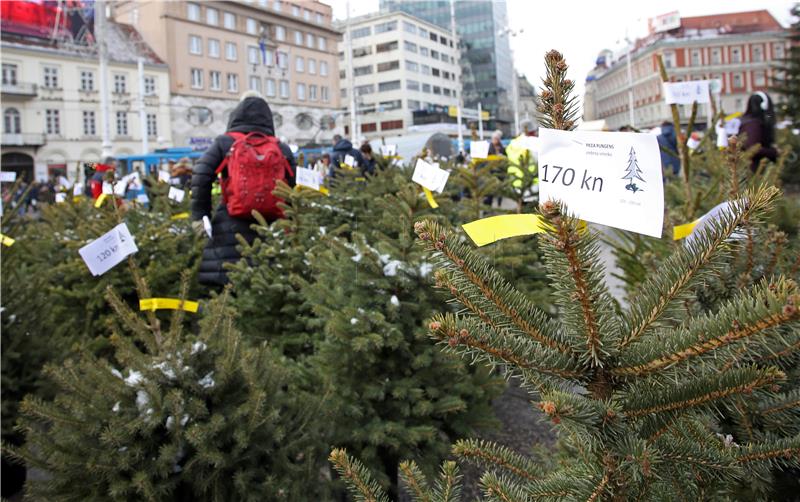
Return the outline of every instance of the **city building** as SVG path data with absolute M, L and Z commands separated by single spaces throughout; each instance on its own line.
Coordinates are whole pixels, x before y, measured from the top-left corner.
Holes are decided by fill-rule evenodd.
M 602 51 L 598 57 L 596 68 L 587 76 L 584 106 L 584 121 L 603 120 L 611 130 L 630 124 L 628 91 L 632 85 L 634 97 L 634 125 L 638 128 L 656 127 L 666 120 L 672 121 L 670 109 L 663 101 L 662 86 L 657 63 L 657 56 L 662 54 L 670 81 L 684 81 L 706 79 L 717 79 L 721 81 L 720 106 L 727 113 L 744 111 L 749 95 L 756 91 L 767 91 L 777 75 L 775 63 L 786 55 L 789 45 L 787 32 L 767 10 L 681 18 L 675 13 L 657 18 L 651 25 L 651 34 L 634 42 L 630 55 L 632 80 L 629 84 L 627 69 L 627 53 L 613 59 L 611 51 Z M 707 125 L 711 107 L 707 104 L 699 106 L 696 121 L 701 128 Z M 687 125 L 692 107 L 681 105 L 681 122 Z
M 480 102 L 482 109 L 490 111 L 490 120 L 485 125 L 486 129 L 500 128 L 507 136 L 513 127 L 513 64 L 509 41 L 507 5 L 505 0 L 461 0 L 454 3 L 454 13 L 457 36 L 461 41 L 461 67 L 463 94 L 463 105 L 474 110 Z M 451 0 L 408 1 L 402 0 L 380 0 L 380 9 L 384 12 L 402 11 L 451 31 Z
M 360 134 L 367 138 L 390 135 L 400 135 L 410 131 L 445 130 L 456 133 L 458 127 L 454 124 L 442 125 L 438 119 L 439 115 L 446 114 L 451 106 L 457 106 L 461 88 L 459 51 L 450 31 L 402 12 L 388 12 L 362 16 L 349 20 L 349 32 L 352 36 L 353 87 L 355 91 L 357 118 Z M 341 105 L 349 110 L 350 98 L 345 53 L 345 40 L 339 42 Z M 349 136 L 349 122 L 344 128 Z M 429 115 L 438 117 L 431 121 Z M 342 31 L 348 29 L 341 25 Z
M 205 149 L 215 136 L 224 132 L 230 112 L 237 104 L 242 93 L 249 89 L 261 92 L 270 104 L 277 134 L 296 144 L 329 143 L 342 119 L 337 110 L 339 103 L 338 60 L 336 56 L 336 42 L 340 35 L 332 27 L 332 7 L 317 1 L 251 0 L 247 2 L 220 1 L 174 2 L 135 2 L 115 3 L 115 16 L 138 27 L 144 38 L 170 66 L 172 125 L 175 145 Z
M 536 89 L 528 80 L 524 75 L 518 75 L 518 101 L 520 121 L 520 127 L 521 133 L 531 132 L 538 130 L 537 111 L 537 104 Z
M 2 170 L 15 171 L 29 181 L 36 179 L 42 181 L 57 175 L 66 175 L 71 179 L 83 179 L 83 162 L 101 162 L 101 111 L 99 91 L 99 63 L 95 45 L 52 37 L 53 26 L 32 26 L 6 18 L 14 13 L 4 10 L 2 33 Z M 137 65 L 139 58 L 144 58 L 144 97 L 146 132 L 150 144 L 168 146 L 171 142 L 169 98 L 169 72 L 167 66 L 142 40 L 134 28 L 124 24 L 108 22 L 106 37 L 109 55 L 108 76 L 110 99 L 109 129 L 113 156 L 142 153 L 142 127 L 139 110 L 139 75 Z

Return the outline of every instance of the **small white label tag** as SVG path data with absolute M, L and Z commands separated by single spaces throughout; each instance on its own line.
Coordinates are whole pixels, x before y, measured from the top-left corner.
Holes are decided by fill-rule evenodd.
M 484 159 L 488 157 L 489 145 L 489 141 L 472 141 L 470 145 L 470 156 L 474 159 Z
M 111 182 L 103 182 L 102 185 L 102 193 L 107 195 L 111 195 L 114 194 L 114 188 Z
M 185 195 L 185 191 L 181 189 L 172 186 L 169 188 L 168 197 L 169 199 L 180 203 L 184 200 Z
M 161 182 L 169 183 L 171 177 L 169 171 L 159 170 L 158 176 L 158 180 Z
M 684 82 L 673 82 L 663 83 L 663 88 L 666 104 L 686 104 L 690 105 L 694 102 L 701 103 L 708 103 L 710 99 L 709 92 L 709 80 L 695 80 Z
M 84 192 L 84 185 L 80 184 L 81 183 L 77 183 L 73 185 L 73 196 L 82 196 Z
M 422 159 L 418 159 L 415 168 L 412 178 L 412 181 L 432 191 L 442 193 L 446 184 L 450 173 L 439 168 L 437 164 L 431 164 Z
M 128 181 L 126 177 L 119 181 L 114 184 L 114 194 L 120 197 L 124 197 L 127 190 Z
M 296 154 L 299 150 L 299 146 L 296 144 L 289 144 L 290 151 L 294 154 Z
M 103 274 L 124 260 L 124 258 L 138 251 L 136 244 L 125 223 L 121 223 L 108 232 L 104 234 L 99 238 L 86 245 L 78 250 L 80 255 L 88 267 L 93 276 L 98 276 Z
M 213 237 L 212 236 L 212 225 L 210 220 L 208 216 L 204 216 L 202 222 L 203 220 L 203 225 L 206 232 L 209 238 Z
M 60 187 L 64 187 L 67 191 L 73 187 L 73 182 L 72 182 L 65 177 L 63 176 L 59 176 L 58 179 L 58 183 Z
M 654 135 L 620 132 L 564 131 L 540 128 L 541 147 L 539 154 L 540 163 L 539 172 L 540 201 L 559 200 L 566 204 L 568 212 L 581 219 L 657 237 L 662 236 L 664 198 L 661 161 L 658 143 Z
M 12 183 L 16 181 L 16 172 L 12 171 L 4 171 L 0 172 L 0 182 L 7 182 Z
M 67 193 L 60 192 L 55 194 L 55 202 L 58 203 L 64 203 L 66 200 Z
M 298 166 L 296 176 L 296 184 L 310 188 L 319 191 L 322 182 L 320 173 L 319 173 L 312 169 L 299 167 Z
M 356 167 L 356 162 L 355 158 L 351 155 L 346 155 L 344 159 L 344 164 L 345 164 L 351 167 Z
M 381 145 L 380 148 L 380 152 L 382 156 L 396 156 L 397 154 L 397 145 L 395 144 L 387 144 L 385 145 Z

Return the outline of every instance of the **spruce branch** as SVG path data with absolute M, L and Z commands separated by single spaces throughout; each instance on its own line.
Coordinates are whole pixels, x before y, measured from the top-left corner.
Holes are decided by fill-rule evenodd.
M 487 470 L 481 477 L 480 484 L 486 500 L 497 502 L 528 502 L 532 500 L 528 495 L 523 487 L 510 478 Z
M 681 299 L 691 285 L 702 277 L 702 272 L 729 247 L 726 242 L 732 233 L 745 221 L 753 221 L 758 219 L 770 209 L 780 193 L 776 188 L 763 186 L 754 191 L 748 191 L 744 198 L 734 201 L 730 204 L 731 210 L 721 212 L 719 218 L 698 233 L 697 238 L 674 254 L 663 265 L 664 273 L 653 276 L 640 287 L 639 301 L 633 303 L 623 325 L 624 336 L 620 344 L 621 349 L 635 341 L 660 320 L 673 304 Z
M 427 481 L 416 463 L 412 461 L 405 461 L 400 463 L 399 468 L 401 478 L 411 493 L 413 502 L 433 502 L 431 496 L 430 490 Z
M 546 75 L 540 93 L 540 98 L 537 106 L 540 117 L 540 124 L 546 128 L 562 130 L 573 130 L 576 126 L 575 122 L 578 112 L 577 96 L 571 95 L 574 88 L 574 81 L 567 78 L 568 66 L 562 54 L 555 50 L 551 50 L 545 56 Z
M 349 456 L 345 449 L 335 449 L 330 453 L 329 460 L 334 466 L 337 471 L 345 480 L 348 486 L 350 492 L 358 502 L 389 502 L 389 500 L 383 492 L 377 482 L 373 480 L 369 472 L 360 461 Z
M 543 470 L 531 459 L 511 450 L 505 446 L 492 442 L 483 440 L 468 439 L 466 440 L 458 440 L 451 450 L 453 454 L 465 460 L 472 461 L 484 469 L 497 468 L 522 480 L 533 480 L 543 477 Z
M 790 438 L 745 446 L 737 455 L 736 460 L 738 463 L 747 465 L 756 462 L 765 463 L 770 466 L 800 467 L 800 434 Z
M 461 499 L 462 486 L 461 482 L 462 478 L 457 464 L 452 461 L 446 461 L 442 463 L 439 476 L 435 483 L 435 492 L 437 502 L 459 502 Z

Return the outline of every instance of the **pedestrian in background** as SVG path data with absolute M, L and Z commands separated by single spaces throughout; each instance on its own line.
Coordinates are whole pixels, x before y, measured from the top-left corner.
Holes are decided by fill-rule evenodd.
M 773 103 L 770 97 L 765 92 L 759 91 L 750 96 L 745 113 L 742 118 L 739 130 L 739 135 L 745 135 L 743 149 L 746 150 L 759 144 L 759 146 L 752 158 L 751 171 L 756 172 L 762 159 L 767 159 L 775 163 L 777 156 L 777 150 L 774 145 L 776 120 Z

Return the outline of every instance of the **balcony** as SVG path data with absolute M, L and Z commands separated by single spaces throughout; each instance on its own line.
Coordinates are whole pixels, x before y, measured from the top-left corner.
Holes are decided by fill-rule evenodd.
M 2 83 L 2 87 L 1 90 L 3 99 L 31 99 L 37 96 L 37 88 L 36 84 L 30 83 L 24 83 L 18 82 L 16 83 Z
M 12 134 L 2 133 L 2 146 L 27 146 L 36 147 L 43 146 L 46 142 L 44 133 L 24 133 Z

